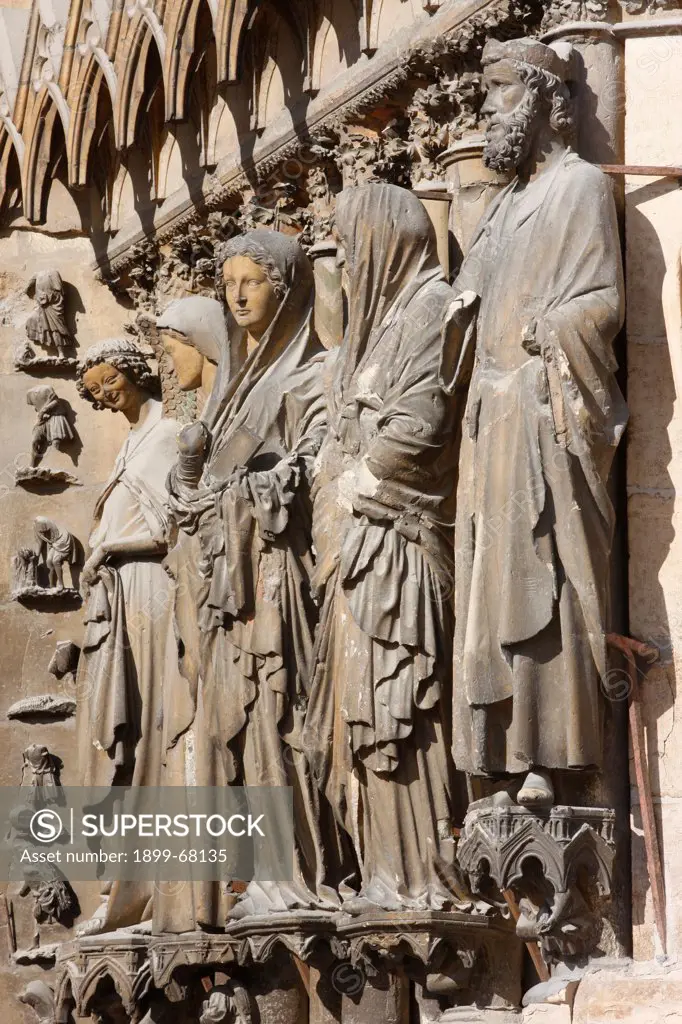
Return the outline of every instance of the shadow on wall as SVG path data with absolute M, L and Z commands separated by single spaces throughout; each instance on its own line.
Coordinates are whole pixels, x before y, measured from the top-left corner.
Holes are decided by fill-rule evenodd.
M 660 649 L 660 663 L 640 678 L 652 791 L 655 799 L 662 790 L 661 761 L 665 753 L 666 736 L 661 737 L 659 721 L 671 711 L 676 701 L 676 677 L 672 650 L 682 624 L 671 619 L 667 603 L 670 598 L 660 581 L 675 535 L 673 522 L 675 487 L 668 470 L 673 456 L 668 430 L 673 418 L 675 391 L 660 299 L 666 267 L 658 233 L 649 219 L 638 208 L 648 201 L 677 190 L 677 181 L 656 181 L 629 192 L 626 197 L 627 213 L 628 257 L 629 388 L 630 422 L 628 430 L 628 519 L 630 634 Z M 632 910 L 634 926 L 644 924 L 649 881 L 639 807 L 633 806 L 632 859 L 643 868 L 633 874 Z M 666 863 L 663 836 L 659 826 L 662 863 Z

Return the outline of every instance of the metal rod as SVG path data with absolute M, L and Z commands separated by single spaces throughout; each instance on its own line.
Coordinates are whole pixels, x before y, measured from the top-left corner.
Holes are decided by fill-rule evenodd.
M 678 167 L 651 165 L 632 165 L 610 164 L 599 164 L 600 169 L 605 173 L 617 175 L 621 174 L 626 175 L 656 176 L 678 178 L 682 178 L 682 168 Z
M 615 634 L 607 634 L 607 643 L 621 652 L 626 659 L 628 671 L 629 691 L 628 695 L 630 732 L 634 761 L 636 785 L 638 790 L 648 870 L 651 883 L 654 918 L 663 952 L 667 954 L 666 905 L 664 879 L 654 809 L 650 775 L 647 757 L 645 728 L 643 719 L 635 655 L 645 658 L 650 664 L 658 658 L 658 650 L 641 642 Z
M 550 980 L 550 975 L 549 970 L 543 959 L 539 945 L 534 942 L 529 941 L 525 943 L 539 978 L 541 982 L 546 982 Z M 520 910 L 513 891 L 509 889 L 503 889 L 502 894 L 510 910 L 514 922 L 517 923 L 520 917 Z

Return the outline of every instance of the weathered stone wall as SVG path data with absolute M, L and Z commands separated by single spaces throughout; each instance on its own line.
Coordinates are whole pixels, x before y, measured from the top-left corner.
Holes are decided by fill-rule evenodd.
M 680 851 L 682 847 L 682 728 L 675 707 L 682 651 L 680 498 L 682 481 L 682 419 L 680 401 L 676 401 L 668 342 L 679 346 L 679 338 L 667 338 L 661 295 L 665 271 L 679 262 L 682 197 L 677 178 L 632 176 L 626 179 L 626 234 L 628 399 L 631 417 L 628 434 L 628 510 L 630 634 L 660 646 L 661 658 L 641 684 L 651 777 L 661 839 L 667 899 L 668 953 L 675 956 L 682 952 L 682 902 L 680 898 Z M 682 37 L 662 29 L 659 33 L 631 37 L 625 41 L 626 109 L 625 134 L 625 163 L 642 165 L 678 165 L 682 134 L 674 111 L 682 96 Z M 648 961 L 660 951 L 653 922 L 651 884 L 645 854 L 637 788 L 632 789 L 633 860 L 633 941 L 635 958 Z
M 77 394 L 73 372 L 47 376 L 15 371 L 13 364 L 13 347 L 25 337 L 24 324 L 35 303 L 24 292 L 29 279 L 38 271 L 55 267 L 68 285 L 67 297 L 75 316 L 79 354 L 100 339 L 121 334 L 130 315 L 103 284 L 95 280 L 90 267 L 92 248 L 88 238 L 53 237 L 36 231 L 20 231 L 0 238 L 0 407 L 0 629 L 2 664 L 0 675 L 0 786 L 17 786 L 22 780 L 22 752 L 33 743 L 44 744 L 63 763 L 62 782 L 66 785 L 78 784 L 75 718 L 7 720 L 7 709 L 19 699 L 50 693 L 77 696 L 70 676 L 59 681 L 46 671 L 58 640 L 82 642 L 82 611 L 72 605 L 55 604 L 48 610 L 36 610 L 11 599 L 10 560 L 20 545 L 35 545 L 32 519 L 41 514 L 64 526 L 86 546 L 96 499 L 110 471 L 125 434 L 126 421 L 107 412 L 97 412 Z M 79 442 L 62 452 L 50 451 L 41 464 L 71 472 L 83 485 L 56 489 L 50 484 L 38 484 L 30 491 L 14 484 L 15 467 L 26 465 L 36 416 L 26 402 L 26 392 L 37 384 L 48 382 L 73 408 Z M 31 978 L 43 976 L 44 966 L 11 968 L 6 961 L 0 970 L 0 1001 L 10 1009 L 6 1019 L 14 1024 L 35 1021 L 34 1012 L 15 998 Z M 19 949 L 35 945 L 36 925 L 33 916 L 34 898 L 18 896 L 19 883 L 3 887 L 11 906 Z M 40 924 L 39 943 L 61 942 L 68 933 L 62 924 Z M 92 912 L 97 900 L 96 886 L 75 885 L 83 912 Z M 0 903 L 0 955 L 7 958 L 10 953 L 4 910 Z

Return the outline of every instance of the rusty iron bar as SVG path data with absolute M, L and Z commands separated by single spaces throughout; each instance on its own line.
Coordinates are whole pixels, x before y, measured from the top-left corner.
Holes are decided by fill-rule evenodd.
M 550 972 L 542 956 L 539 944 L 529 941 L 525 945 L 530 955 L 539 978 L 541 982 L 546 982 L 550 980 Z M 515 924 L 520 919 L 520 909 L 512 889 L 502 889 L 502 894 L 508 906 Z
M 682 168 L 678 167 L 651 165 L 632 165 L 610 164 L 598 164 L 599 168 L 604 172 L 608 174 L 614 174 L 668 177 L 677 178 L 682 178 Z
M 654 918 L 663 952 L 667 954 L 667 934 L 665 889 L 660 847 L 656 824 L 646 746 L 646 741 L 635 655 L 652 664 L 658 659 L 659 653 L 657 649 L 640 641 L 616 634 L 607 634 L 607 643 L 623 655 L 627 664 L 629 687 L 628 697 L 630 730 L 637 788 L 638 788 L 648 870 L 651 883 L 654 914 Z

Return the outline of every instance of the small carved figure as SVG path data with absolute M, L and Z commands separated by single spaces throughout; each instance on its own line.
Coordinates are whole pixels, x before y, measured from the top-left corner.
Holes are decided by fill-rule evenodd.
M 32 548 L 22 547 L 15 555 L 12 560 L 13 592 L 15 596 L 23 592 L 30 591 L 38 588 L 37 574 L 38 566 L 38 555 Z
M 28 786 L 41 789 L 41 799 L 47 800 L 56 795 L 57 788 L 61 786 L 60 778 L 61 760 L 50 752 L 46 745 L 33 743 L 22 752 L 22 765 L 21 786 Z
M 34 467 L 38 466 L 49 446 L 58 447 L 74 438 L 74 433 L 67 417 L 65 403 L 56 393 L 53 387 L 49 385 L 40 385 L 30 389 L 27 393 L 27 403 L 35 409 L 38 415 L 38 421 L 33 431 L 31 457 L 30 466 Z
M 49 350 L 56 349 L 56 354 L 61 357 L 66 356 L 66 350 L 73 346 L 74 340 L 68 328 L 66 320 L 64 284 L 58 270 L 48 270 L 37 273 L 29 283 L 25 292 L 30 295 L 34 291 L 37 304 L 34 312 L 29 318 L 26 324 L 27 337 L 32 341 Z
M 64 590 L 63 567 L 65 563 L 72 567 L 77 560 L 78 551 L 76 539 L 67 531 L 45 517 L 37 517 L 34 521 L 35 535 L 38 542 L 37 555 L 47 569 L 49 587 L 59 591 Z

